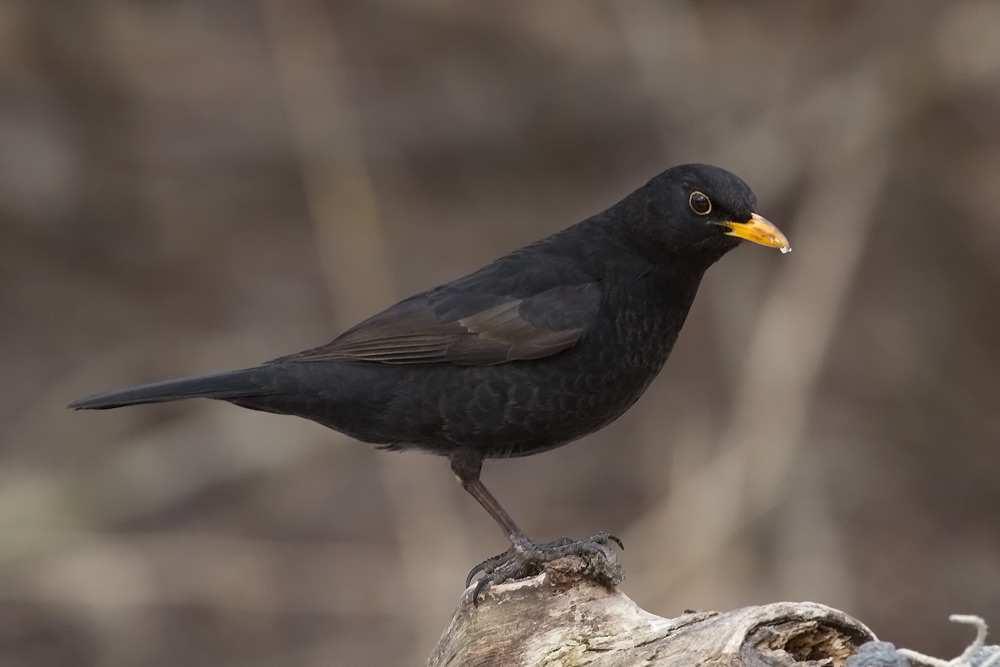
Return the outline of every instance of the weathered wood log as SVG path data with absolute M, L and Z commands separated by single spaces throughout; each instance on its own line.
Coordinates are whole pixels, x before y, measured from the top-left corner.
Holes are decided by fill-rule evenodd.
M 589 665 L 606 667 L 630 665 L 681 666 L 697 665 L 844 666 L 860 645 L 875 638 L 865 625 L 842 612 L 819 604 L 783 602 L 725 612 L 689 612 L 675 618 L 664 618 L 644 611 L 617 588 L 594 581 L 587 573 L 587 565 L 581 558 L 567 557 L 548 563 L 540 575 L 486 589 L 476 606 L 468 589 L 428 664 L 434 667 L 448 665 L 561 666 Z

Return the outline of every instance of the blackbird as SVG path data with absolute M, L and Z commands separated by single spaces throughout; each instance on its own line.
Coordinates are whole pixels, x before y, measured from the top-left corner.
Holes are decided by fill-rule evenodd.
M 498 523 L 512 548 L 474 568 L 468 579 L 479 576 L 479 589 L 537 570 L 541 563 L 570 553 L 591 556 L 618 539 L 604 532 L 584 540 L 561 539 L 544 545 L 530 541 L 479 479 L 483 459 L 529 455 L 561 446 L 608 425 L 634 404 L 663 366 L 685 320 L 705 270 L 743 240 L 790 252 L 788 241 L 775 226 L 756 213 L 756 196 L 740 178 L 716 166 L 689 164 L 669 168 L 608 209 L 562 231 L 513 252 L 464 277 L 410 297 L 351 328 L 326 344 L 245 369 L 148 384 L 91 396 L 70 404 L 74 409 L 103 409 L 192 398 L 218 399 L 250 409 L 306 418 L 365 442 L 392 450 L 420 449 L 447 457 L 460 483 Z

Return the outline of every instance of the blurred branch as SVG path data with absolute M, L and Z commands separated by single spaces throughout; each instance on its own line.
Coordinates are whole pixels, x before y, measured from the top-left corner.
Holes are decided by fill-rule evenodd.
M 405 619 L 406 614 L 399 605 L 397 585 L 389 578 L 370 578 L 363 590 L 349 585 L 357 572 L 369 566 L 381 571 L 393 569 L 393 559 L 377 546 L 348 542 L 329 542 L 321 544 L 299 544 L 278 540 L 223 537 L 207 532 L 181 531 L 168 534 L 125 536 L 95 533 L 69 550 L 35 560 L 24 578 L 0 592 L 0 604 L 7 605 L 19 600 L 40 602 L 59 608 L 89 610 L 128 617 L 140 609 L 162 605 L 200 605 L 211 609 L 263 613 L 288 612 L 343 615 L 349 617 L 377 614 Z
M 337 51 L 337 33 L 324 4 L 311 0 L 292 4 L 278 0 L 260 0 L 260 6 L 268 33 L 289 126 L 300 160 L 306 201 L 317 239 L 317 247 L 328 284 L 336 296 L 338 319 L 347 323 L 363 317 L 373 301 L 386 303 L 394 294 L 391 267 L 387 261 L 383 234 L 377 212 L 376 197 L 365 157 L 360 119 L 350 102 L 351 96 L 346 89 L 346 75 L 340 66 Z
M 845 303 L 865 249 L 879 195 L 886 181 L 887 162 L 882 141 L 887 122 L 879 102 L 879 72 L 874 71 L 848 77 L 827 87 L 787 113 L 804 118 L 826 99 L 841 95 L 857 101 L 858 112 L 842 117 L 820 119 L 827 133 L 837 131 L 842 140 L 832 151 L 810 156 L 809 182 L 796 229 L 809 230 L 793 241 L 795 250 L 769 289 L 750 337 L 740 346 L 745 364 L 732 414 L 715 459 L 678 482 L 665 498 L 631 526 L 629 532 L 655 541 L 661 535 L 659 547 L 644 550 L 672 563 L 667 579 L 676 583 L 703 566 L 705 559 L 726 552 L 725 545 L 746 526 L 769 510 L 786 491 L 791 468 L 804 438 L 818 382 Z M 656 568 L 651 555 L 641 567 L 649 572 Z M 679 534 L 687 536 L 682 542 L 672 538 Z
M 340 323 L 347 324 L 369 315 L 372 304 L 391 303 L 396 296 L 394 269 L 389 260 L 363 140 L 362 125 L 337 54 L 337 30 L 326 4 L 313 0 L 292 4 L 279 0 L 260 0 L 290 123 L 298 147 L 306 196 L 324 274 Z M 458 487 L 451 483 L 446 467 L 438 461 L 417 461 L 378 456 L 372 458 L 384 481 L 380 491 L 393 507 L 394 530 L 399 552 L 395 571 L 402 582 L 396 594 L 409 596 L 404 606 L 424 606 L 431 592 L 450 586 L 452 572 L 461 568 L 471 550 L 462 544 L 444 554 L 435 545 L 446 541 L 455 544 L 460 516 L 453 500 Z M 421 626 L 414 633 L 415 637 L 436 627 L 430 615 L 414 618 Z

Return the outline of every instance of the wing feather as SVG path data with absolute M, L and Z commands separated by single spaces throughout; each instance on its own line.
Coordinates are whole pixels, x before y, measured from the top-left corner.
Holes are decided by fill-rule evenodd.
M 600 285 L 592 282 L 572 285 L 561 285 L 524 297 L 481 294 L 467 295 L 432 291 L 406 300 L 349 330 L 329 344 L 276 360 L 306 362 L 312 361 L 351 360 L 389 364 L 451 363 L 461 365 L 489 365 L 519 360 L 535 359 L 555 354 L 575 345 L 591 325 L 599 309 L 601 298 Z

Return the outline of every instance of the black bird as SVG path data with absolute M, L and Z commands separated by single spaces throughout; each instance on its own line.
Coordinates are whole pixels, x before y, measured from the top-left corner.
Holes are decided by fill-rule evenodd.
M 219 399 L 250 409 L 304 417 L 361 440 L 395 450 L 420 449 L 446 456 L 462 485 L 498 523 L 513 547 L 473 569 L 482 586 L 523 575 L 547 560 L 568 553 L 594 554 L 613 537 L 605 533 L 580 541 L 565 539 L 544 545 L 531 542 L 479 480 L 483 459 L 529 455 L 557 447 L 598 430 L 620 416 L 638 399 L 663 366 L 683 324 L 705 270 L 744 239 L 788 253 L 790 244 L 776 227 L 756 213 L 756 196 L 739 177 L 714 166 L 691 164 L 669 168 L 607 210 L 551 236 L 506 255 L 472 274 L 406 299 L 351 328 L 327 344 L 246 369 L 144 385 L 92 396 L 70 404 L 75 409 L 102 409 L 191 398 Z

